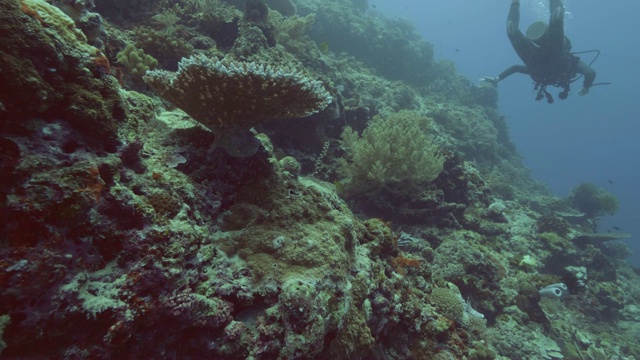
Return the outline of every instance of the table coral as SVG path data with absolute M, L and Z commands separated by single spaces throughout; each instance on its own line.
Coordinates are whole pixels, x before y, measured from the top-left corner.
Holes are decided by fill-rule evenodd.
M 180 108 L 196 120 L 218 134 L 222 132 L 244 131 L 269 119 L 306 117 L 323 109 L 333 100 L 320 81 L 311 79 L 299 70 L 288 68 L 276 68 L 266 64 L 228 60 L 215 60 L 199 54 L 181 61 L 177 73 L 160 70 L 149 71 L 143 79 L 161 96 Z

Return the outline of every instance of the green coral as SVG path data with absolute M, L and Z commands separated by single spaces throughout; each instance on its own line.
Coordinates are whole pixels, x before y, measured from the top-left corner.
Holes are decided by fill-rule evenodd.
M 569 199 L 574 207 L 578 210 L 585 213 L 587 216 L 592 218 L 604 215 L 613 215 L 618 210 L 619 204 L 619 200 L 612 194 L 605 190 L 590 183 L 581 183 L 570 192 Z
M 465 308 L 464 302 L 458 290 L 445 287 L 437 287 L 432 290 L 429 302 L 436 307 L 439 313 L 451 320 L 461 323 L 464 314 Z
M 6 314 L 0 316 L 0 352 L 6 348 L 7 346 L 6 342 L 2 339 L 2 336 L 7 325 L 9 325 L 11 321 L 10 320 L 10 316 Z
M 484 344 L 480 343 L 479 343 L 472 349 L 468 358 L 470 360 L 491 360 L 496 358 L 497 354 L 492 350 Z
M 264 0 L 264 3 L 268 5 L 270 10 L 275 10 L 285 16 L 292 16 L 296 14 L 297 10 L 296 5 L 290 0 Z M 242 0 L 224 0 L 224 2 L 234 6 L 240 9 L 244 9 L 246 1 Z
M 292 16 L 297 13 L 297 9 L 295 4 L 290 0 L 269 0 L 265 1 L 268 5 L 270 9 L 276 10 L 285 16 Z
M 109 69 L 106 57 L 96 48 L 86 43 L 86 36 L 76 28 L 72 20 L 58 8 L 43 1 L 0 1 L 0 33 L 4 34 L 0 46 L 0 82 L 2 86 L 0 93 L 0 104 L 11 116 L 3 116 L 0 125 L 10 127 L 21 126 L 19 118 L 42 117 L 46 119 L 62 118 L 89 139 L 88 143 L 93 147 L 107 147 L 114 150 L 116 143 L 116 121 L 121 120 L 127 115 L 122 105 L 118 82 L 112 76 L 105 76 Z
M 571 243 L 556 232 L 543 232 L 539 234 L 539 239 L 548 245 L 552 249 L 556 251 L 561 251 L 566 250 Z
M 437 145 L 432 142 L 426 131 L 430 124 L 430 119 L 418 112 L 405 110 L 386 116 L 376 115 L 360 137 L 352 128 L 348 127 L 342 133 L 342 143 L 346 151 L 346 159 L 342 159 L 340 172 L 345 176 L 352 178 L 352 183 L 355 187 L 360 183 L 373 183 L 377 185 L 393 182 L 409 181 L 414 182 L 428 182 L 433 180 L 441 173 L 445 159 L 440 153 Z
M 555 215 L 551 214 L 547 214 L 540 217 L 537 222 L 537 229 L 538 233 L 543 233 L 552 232 L 557 234 L 561 236 L 565 236 L 569 233 L 570 229 L 570 224 L 565 220 Z
M 137 41 L 136 42 L 137 47 L 141 48 L 148 54 L 156 58 L 162 68 L 171 69 L 177 69 L 177 64 L 182 58 L 190 56 L 194 50 L 193 46 L 189 44 L 183 36 L 183 32 L 176 30 L 180 27 L 175 26 L 169 27 L 163 30 L 158 31 L 148 27 L 143 26 L 136 29 L 135 33 Z
M 125 48 L 116 55 L 117 61 L 124 66 L 126 70 L 131 76 L 140 78 L 149 70 L 155 69 L 159 62 L 153 57 L 145 53 L 143 49 L 138 49 L 132 44 L 128 44 Z
M 305 16 L 298 16 L 298 15 L 286 18 L 283 18 L 278 28 L 279 31 L 277 37 L 279 43 L 284 42 L 292 43 L 293 42 L 305 40 L 306 34 L 313 25 L 316 17 L 315 13 L 312 13 Z
M 442 132 L 443 141 L 463 154 L 466 160 L 475 160 L 479 162 L 494 160 L 500 149 L 499 145 L 499 132 L 489 115 L 483 107 L 479 106 L 473 106 L 469 107 L 450 104 L 444 104 L 437 106 L 429 112 L 429 116 L 433 118 L 434 122 L 439 125 Z

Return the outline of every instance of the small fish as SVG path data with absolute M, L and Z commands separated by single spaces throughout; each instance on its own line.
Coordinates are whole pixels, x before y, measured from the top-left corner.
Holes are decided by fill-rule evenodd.
M 614 185 L 614 181 L 610 179 L 606 181 L 608 182 L 608 183 L 612 185 Z
M 618 231 L 622 230 L 621 229 L 620 227 L 616 226 L 612 226 L 612 229 Z

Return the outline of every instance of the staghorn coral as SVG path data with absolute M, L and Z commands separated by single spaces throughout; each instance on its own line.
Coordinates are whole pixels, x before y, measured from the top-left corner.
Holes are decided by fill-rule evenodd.
M 300 16 L 282 17 L 277 20 L 278 31 L 276 37 L 277 42 L 285 47 L 289 51 L 294 54 L 300 59 L 304 59 L 305 63 L 311 63 L 321 57 L 320 48 L 311 41 L 307 34 L 309 30 L 313 25 L 315 20 L 315 14 L 312 13 L 305 16 Z M 327 53 L 328 49 L 328 45 L 325 43 L 323 47 Z M 306 57 L 314 58 L 309 61 L 305 59 Z
M 180 69 L 175 73 L 159 70 L 149 71 L 143 79 L 161 96 L 183 110 L 193 118 L 222 137 L 236 133 L 245 134 L 248 129 L 269 119 L 306 117 L 323 109 L 333 100 L 319 81 L 309 79 L 300 71 L 287 68 L 275 68 L 269 65 L 226 60 L 216 61 L 205 56 L 195 55 L 180 62 Z M 239 145 L 218 143 L 231 153 L 245 155 L 243 151 L 238 152 Z M 255 153 L 254 149 L 247 154 Z

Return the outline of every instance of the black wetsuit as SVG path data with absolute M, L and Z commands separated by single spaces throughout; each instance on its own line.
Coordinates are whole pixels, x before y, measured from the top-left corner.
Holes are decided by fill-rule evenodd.
M 582 74 L 584 78 L 583 87 L 589 89 L 595 80 L 596 73 L 592 68 L 570 52 L 571 46 L 569 39 L 564 36 L 564 8 L 561 0 L 550 0 L 550 19 L 547 30 L 543 37 L 535 42 L 525 36 L 519 29 L 520 15 L 520 3 L 512 3 L 510 9 L 507 21 L 507 34 L 514 49 L 525 65 L 514 65 L 502 72 L 498 77 L 499 81 L 515 73 L 529 74 L 536 83 L 536 88 L 540 89 L 537 100 L 541 99 L 542 95 L 546 95 L 548 101 L 552 103 L 552 98 L 544 88 L 548 85 L 557 86 L 565 89 L 560 94 L 560 99 L 566 99 L 569 90 L 571 79 L 577 74 Z

